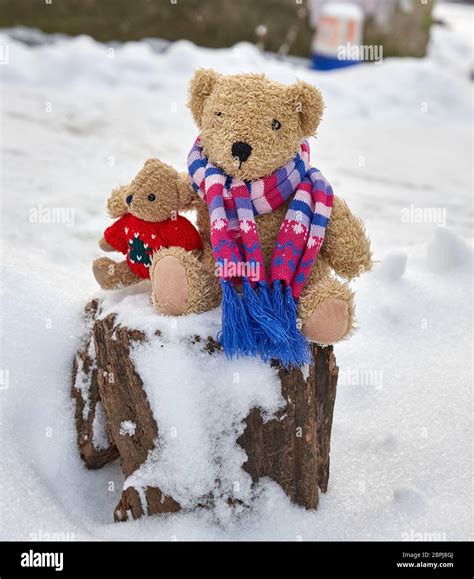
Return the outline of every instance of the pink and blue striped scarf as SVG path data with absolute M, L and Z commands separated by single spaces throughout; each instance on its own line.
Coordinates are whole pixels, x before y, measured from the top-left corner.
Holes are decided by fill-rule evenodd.
M 308 141 L 302 141 L 299 151 L 292 160 L 269 176 L 249 182 L 239 180 L 227 175 L 205 157 L 198 137 L 188 156 L 188 166 L 190 181 L 194 189 L 208 203 L 211 229 L 211 243 L 223 293 L 221 343 L 227 356 L 260 355 L 263 360 L 278 359 L 286 368 L 304 365 L 309 359 L 309 345 L 299 330 L 296 315 L 296 305 L 322 244 L 333 204 L 332 189 L 319 170 L 310 167 L 310 151 Z M 254 216 L 271 213 L 293 196 L 277 238 L 268 273 Z

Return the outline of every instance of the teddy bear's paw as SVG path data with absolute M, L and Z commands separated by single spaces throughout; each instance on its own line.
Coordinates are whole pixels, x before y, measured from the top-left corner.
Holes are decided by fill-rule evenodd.
M 187 277 L 185 268 L 178 258 L 172 255 L 168 255 L 156 262 L 151 273 L 152 288 L 152 301 L 156 309 L 161 313 L 168 315 L 181 315 L 186 312 L 188 298 L 189 294 Z
M 103 236 L 99 241 L 98 243 L 99 247 L 102 251 L 111 252 L 116 251 L 105 239 Z
M 94 277 L 102 289 L 114 289 L 116 285 L 115 281 L 115 277 L 113 273 L 117 264 L 109 258 L 105 257 L 94 260 L 92 268 Z
M 136 283 L 142 279 L 137 276 L 135 276 L 128 266 L 127 262 L 123 261 L 118 263 L 107 257 L 104 257 L 94 260 L 92 270 L 96 280 L 102 289 L 110 290 L 115 289 L 120 289 Z
M 347 302 L 341 299 L 329 298 L 322 302 L 319 306 L 304 323 L 302 331 L 309 341 L 324 345 L 332 344 L 342 339 L 348 333 L 349 319 L 349 307 Z

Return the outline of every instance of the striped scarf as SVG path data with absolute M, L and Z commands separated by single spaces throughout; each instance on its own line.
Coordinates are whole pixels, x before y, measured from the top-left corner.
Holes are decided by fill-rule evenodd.
M 322 244 L 333 204 L 333 195 L 331 187 L 319 171 L 309 166 L 309 143 L 304 140 L 300 145 L 300 150 L 292 160 L 269 176 L 249 182 L 238 180 L 227 175 L 205 157 L 198 137 L 188 156 L 189 177 L 194 190 L 208 203 L 211 228 L 211 243 L 223 293 L 221 343 L 227 356 L 260 355 L 263 360 L 278 359 L 286 368 L 303 365 L 309 361 L 309 345 L 298 329 L 296 313 L 296 305 Z M 293 196 L 277 238 L 268 273 L 255 221 L 255 216 L 270 213 L 286 202 Z M 241 292 L 237 291 L 236 285 L 241 285 Z

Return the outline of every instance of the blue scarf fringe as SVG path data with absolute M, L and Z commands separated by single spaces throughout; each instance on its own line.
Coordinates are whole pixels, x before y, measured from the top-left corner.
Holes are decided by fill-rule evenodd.
M 285 368 L 300 367 L 310 361 L 310 345 L 297 327 L 297 313 L 296 304 L 288 285 L 283 292 L 280 280 L 275 281 L 272 288 L 265 282 L 259 282 L 254 289 L 247 278 L 243 278 L 241 295 L 230 280 L 221 280 L 222 294 L 222 329 L 219 338 L 227 358 L 246 356 L 259 356 L 266 362 L 272 359 L 278 360 Z
M 221 280 L 222 294 L 222 330 L 219 337 L 220 342 L 228 358 L 243 356 L 255 356 L 257 353 L 257 346 L 254 334 L 251 329 L 246 310 L 243 303 L 235 289 L 233 283 L 227 280 Z

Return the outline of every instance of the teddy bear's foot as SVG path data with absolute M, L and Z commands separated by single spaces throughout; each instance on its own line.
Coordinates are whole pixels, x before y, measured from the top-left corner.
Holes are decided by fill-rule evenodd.
M 167 315 L 179 315 L 191 313 L 201 313 L 216 307 L 220 302 L 220 289 L 217 278 L 203 266 L 203 262 L 192 253 L 178 247 L 169 247 L 161 250 L 154 254 L 150 274 L 152 285 L 152 301 L 158 312 Z
M 102 257 L 93 261 L 93 273 L 95 278 L 102 289 L 119 289 L 136 283 L 142 280 L 141 278 L 135 275 L 130 269 L 128 265 L 125 261 L 119 263 L 107 257 Z
M 153 269 L 151 278 L 152 282 L 152 301 L 156 308 L 161 312 L 168 315 L 182 315 L 186 311 L 189 294 L 185 267 L 180 262 L 175 256 L 167 255 L 157 262 Z
M 344 300 L 332 298 L 328 298 L 322 302 L 303 324 L 302 332 L 307 337 L 309 341 L 324 345 L 332 344 L 340 340 L 347 334 L 349 327 L 350 316 L 348 303 Z

